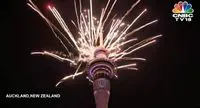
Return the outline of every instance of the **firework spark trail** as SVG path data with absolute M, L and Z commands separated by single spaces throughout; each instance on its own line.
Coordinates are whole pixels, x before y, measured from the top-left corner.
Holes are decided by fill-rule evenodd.
M 137 68 L 128 68 L 126 69 L 133 70 L 137 71 L 139 69 Z
M 125 14 L 121 19 L 122 22 L 126 16 L 133 10 L 136 5 L 137 7 L 137 4 L 142 0 L 138 0 L 138 1 L 131 6 L 131 7 Z
M 118 36 L 115 35 L 117 35 L 119 31 L 115 31 L 117 30 L 120 23 L 120 21 L 119 20 L 113 21 L 113 25 L 110 27 L 110 31 L 108 32 L 107 37 L 111 37 L 106 39 L 108 40 L 106 40 L 104 45 L 106 46 L 108 44 L 108 47 L 110 45 L 113 40 L 114 39 Z M 110 43 L 108 43 L 108 42 L 109 42 Z
M 155 39 L 160 37 L 163 35 L 158 35 L 151 37 L 144 40 L 140 42 L 135 44 L 132 46 L 130 46 L 124 50 L 120 53 L 115 55 L 114 56 L 116 60 L 120 59 L 125 56 L 131 53 L 144 47 L 156 42 Z
M 78 73 L 67 76 L 66 76 L 59 81 L 56 85 L 56 87 L 63 82 L 68 79 L 72 78 L 76 76 L 82 75 L 84 72 L 78 72 Z
M 117 20 L 115 26 L 116 27 L 112 27 L 111 26 L 110 31 L 112 30 L 114 33 L 115 29 L 118 29 L 119 27 L 119 26 L 123 25 L 123 22 L 122 22 L 124 19 L 133 9 L 140 1 L 141 0 L 138 0 L 138 1 L 131 6 L 131 7 L 125 14 L 121 19 L 122 20 Z M 110 41 L 109 46 L 114 38 L 115 38 L 114 35 L 111 35 L 110 32 L 109 32 L 106 37 L 106 39 L 108 38 L 107 37 L 111 36 L 111 37 Z M 106 41 L 105 39 L 105 44 L 103 45 L 106 45 L 108 41 L 107 39 Z
M 136 66 L 136 63 L 132 63 L 134 64 L 123 65 L 121 66 L 117 66 L 117 69 L 127 68 L 131 67 Z
M 158 21 L 159 20 L 154 20 L 141 26 L 135 29 L 129 33 L 124 36 L 125 37 L 131 36 L 132 34 L 150 25 Z
M 52 21 L 50 21 L 46 18 L 35 4 L 30 0 L 28 1 L 31 2 L 26 4 L 29 6 L 41 16 L 47 23 L 50 27 L 55 36 L 61 43 L 67 51 L 69 54 L 69 51 L 67 47 L 66 47 L 64 43 L 57 35 L 54 30 L 55 29 L 66 39 L 71 46 L 72 46 L 71 42 L 67 39 L 63 33 L 53 24 L 50 22 Z M 51 8 L 51 6 L 48 6 L 48 7 L 51 11 L 53 14 L 56 14 L 56 11 L 58 14 L 59 15 L 59 14 L 56 9 L 53 11 Z M 59 16 L 57 17 L 54 15 L 57 19 L 58 18 L 57 20 L 60 20 L 58 22 L 62 24 L 60 25 L 64 25 L 62 23 L 62 18 L 59 18 Z M 66 28 L 65 25 L 62 27 Z
M 122 24 L 124 23 L 122 22 L 124 19 L 133 9 L 140 1 L 140 0 L 137 1 L 137 2 L 133 4 L 129 10 L 127 10 L 127 11 L 123 17 L 122 17 L 120 21 L 119 19 L 119 24 L 123 23 Z M 106 37 L 107 38 L 109 35 L 106 36 Z M 113 39 L 109 40 L 112 41 L 112 40 Z M 106 41 L 105 44 L 107 43 Z M 111 28 L 112 28 L 112 27 L 111 26 Z M 116 26 L 116 28 L 117 28 L 117 27 Z M 113 38 L 113 37 L 112 36 L 112 38 Z
M 51 53 L 47 51 L 42 51 L 44 52 L 31 52 L 31 55 L 45 55 L 50 56 L 58 60 L 63 61 L 67 61 L 71 63 L 75 64 L 75 61 L 74 61 L 70 59 L 61 57 L 55 54 Z
M 51 8 L 49 5 L 49 8 L 57 20 L 60 24 L 64 30 L 68 35 L 77 49 L 79 50 L 79 48 L 76 42 L 76 41 L 73 36 L 68 27 L 61 16 L 55 8 L 56 7 Z
M 103 8 L 101 14 L 99 24 L 97 29 L 96 40 L 98 40 L 98 36 L 100 35 L 100 46 L 103 46 L 103 39 L 104 41 L 103 37 L 103 33 L 101 31 L 100 33 L 100 28 L 102 23 L 104 11 L 104 10 Z M 106 7 L 105 11 L 107 9 Z
M 93 35 L 94 30 L 94 26 L 93 13 L 92 0 L 90 0 L 90 11 L 89 9 L 90 13 L 90 21 L 91 19 L 90 24 L 90 34 L 91 32 L 90 36 L 91 34 L 92 45 L 95 45 L 93 43 L 94 37 L 94 33 Z
M 58 31 L 63 37 L 65 37 L 63 33 L 53 24 L 46 18 L 35 4 L 30 0 L 28 1 L 31 2 L 26 4 L 33 9 L 35 11 L 44 19 L 51 29 L 54 35 L 60 42 L 69 54 L 69 51 L 65 44 L 64 43 L 58 36 L 55 32 L 54 29 Z M 72 45 L 67 38 L 65 38 L 70 45 Z
M 94 82 L 87 76 L 86 79 L 87 79 L 92 83 Z
M 78 15 L 76 3 L 76 0 L 74 0 L 74 7 L 77 20 L 78 29 L 79 28 L 80 28 L 79 18 Z M 81 2 L 80 4 L 80 9 L 81 7 Z M 80 12 L 81 14 L 81 11 Z M 74 23 L 74 25 L 75 25 L 75 24 Z
M 89 29 L 87 25 L 86 20 L 82 12 L 80 17 L 81 19 L 80 20 L 83 21 L 83 24 L 84 24 L 86 31 L 84 31 L 83 26 L 80 26 L 80 32 L 79 33 L 80 33 L 80 35 L 84 41 L 84 39 L 87 45 L 90 45 L 88 41 L 90 40 L 86 41 L 87 39 L 91 39 L 86 35 L 86 33 L 89 34 Z M 82 24 L 81 24 L 82 25 Z M 85 32 L 86 32 L 86 33 Z
M 74 74 L 73 79 L 74 79 L 77 74 L 77 73 L 79 70 L 82 64 L 83 63 L 80 63 L 77 68 Z
M 104 26 L 112 11 L 117 1 L 118 0 L 115 0 L 110 9 L 108 12 L 108 13 L 104 21 L 103 20 L 102 28 L 102 30 Z M 105 14 L 106 12 L 108 10 L 105 10 Z
M 120 43 L 118 47 L 124 46 L 124 45 L 134 41 L 135 41 L 139 40 L 137 38 L 133 38 L 133 39 L 128 40 L 124 42 Z
M 119 44 L 111 49 L 109 50 L 111 51 L 117 48 L 119 48 L 131 42 L 137 41 L 137 38 L 133 38 L 133 39 L 128 40 Z M 112 55 L 112 53 L 108 56 L 111 57 L 115 56 L 116 55 Z
M 134 58 L 128 57 L 124 57 L 122 58 L 114 61 L 117 62 L 115 61 L 120 61 L 124 60 L 129 61 L 131 60 L 136 61 L 134 60 L 146 61 L 146 59 L 144 58 Z
M 128 52 L 124 52 L 120 57 L 116 58 L 117 59 L 115 60 L 120 59 L 125 56 L 134 52 L 144 47 L 156 42 L 156 40 L 151 40 L 153 41 L 147 42 L 147 43 L 135 48 L 135 49 L 132 50 Z
M 121 34 L 117 39 L 117 40 L 113 42 L 113 43 L 108 45 L 107 47 L 106 45 L 106 48 L 110 48 L 114 46 L 121 38 L 125 33 L 126 35 L 126 33 L 133 24 L 147 11 L 145 8 L 132 22 Z
M 58 82 L 56 86 L 57 86 L 64 81 L 70 78 L 74 79 L 75 77 L 84 73 L 84 69 L 81 69 L 83 63 L 88 63 L 94 59 L 94 54 L 95 50 L 99 47 L 105 48 L 109 53 L 107 58 L 115 62 L 126 61 L 143 61 L 147 60 L 143 58 L 131 57 L 127 56 L 138 50 L 152 44 L 156 42 L 156 39 L 163 35 L 158 35 L 148 38 L 136 43 L 136 41 L 139 39 L 136 37 L 129 39 L 126 38 L 132 36 L 136 32 L 141 30 L 157 22 L 159 20 L 154 20 L 142 25 L 135 29 L 131 30 L 131 28 L 140 18 L 147 10 L 147 8 L 140 12 L 138 16 L 129 23 L 124 23 L 124 20 L 140 2 L 142 0 L 137 0 L 125 13 L 121 18 L 116 18 L 115 14 L 112 18 L 112 12 L 116 4 L 117 0 L 112 1 L 108 0 L 104 8 L 101 9 L 100 15 L 97 19 L 94 15 L 93 6 L 92 0 L 89 0 L 89 9 L 82 9 L 82 5 L 81 0 L 79 0 L 79 13 L 78 10 L 78 3 L 74 0 L 74 6 L 76 18 L 76 21 L 72 20 L 71 19 L 71 23 L 77 28 L 77 32 L 78 36 L 75 37 L 66 23 L 60 14 L 54 6 L 48 6 L 49 9 L 57 21 L 57 22 L 64 32 L 64 33 L 59 30 L 50 20 L 46 18 L 35 4 L 30 0 L 29 1 L 28 5 L 35 11 L 44 19 L 51 29 L 56 38 L 57 38 L 64 47 L 67 50 L 68 54 L 73 54 L 71 50 L 70 53 L 64 42 L 64 39 L 74 51 L 78 52 L 78 56 L 71 56 L 68 58 L 63 58 L 56 54 L 49 52 L 45 51 L 41 52 L 32 52 L 33 55 L 37 54 L 50 56 L 55 58 L 61 61 L 67 61 L 76 65 L 76 69 L 74 74 L 65 77 Z M 136 63 L 132 63 L 115 67 L 118 69 L 126 69 L 137 70 Z M 58 35 L 58 32 L 62 36 L 62 40 Z M 110 27 L 107 31 L 105 26 Z M 135 42 L 132 46 L 128 44 Z

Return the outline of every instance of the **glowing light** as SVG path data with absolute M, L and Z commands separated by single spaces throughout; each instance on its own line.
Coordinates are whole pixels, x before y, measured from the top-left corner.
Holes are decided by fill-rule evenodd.
M 47 7 L 49 9 L 51 9 L 51 5 L 48 4 Z

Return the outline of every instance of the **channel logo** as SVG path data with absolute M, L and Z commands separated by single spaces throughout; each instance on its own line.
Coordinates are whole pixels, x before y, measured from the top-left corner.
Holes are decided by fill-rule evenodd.
M 177 21 L 189 21 L 187 22 L 191 21 L 192 21 L 192 20 L 194 9 L 192 8 L 192 4 L 191 4 L 186 1 L 182 2 L 183 1 L 179 1 L 179 2 L 175 4 L 173 10 L 172 8 L 173 15 L 172 15 L 175 19 Z

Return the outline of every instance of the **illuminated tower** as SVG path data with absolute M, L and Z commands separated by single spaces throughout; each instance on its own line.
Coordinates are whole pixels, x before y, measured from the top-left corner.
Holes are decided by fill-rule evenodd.
M 108 105 L 110 93 L 110 79 L 116 78 L 115 77 L 115 67 L 112 61 L 111 61 L 106 57 L 108 57 L 108 53 L 106 49 L 102 48 L 98 48 L 94 53 L 94 59 L 93 61 L 89 63 L 88 70 L 88 76 L 93 82 L 93 90 L 96 106 L 96 108 L 108 108 Z
M 141 58 L 134 56 L 130 56 L 137 51 L 152 44 L 158 42 L 155 40 L 163 35 L 161 34 L 157 35 L 141 40 L 133 35 L 137 32 L 157 22 L 159 20 L 153 20 L 133 29 L 132 30 L 133 26 L 148 9 L 144 9 L 130 22 L 124 21 L 126 18 L 137 5 L 141 0 L 137 0 L 123 15 L 119 15 L 122 17 L 117 17 L 113 16 L 112 11 L 116 4 L 117 0 L 108 0 L 104 8 L 102 8 L 101 13 L 99 17 L 95 17 L 93 13 L 94 12 L 92 4 L 93 0 L 89 0 L 89 9 L 84 9 L 81 0 L 77 3 L 78 0 L 74 0 L 74 4 L 76 17 L 76 22 L 75 20 L 71 20 L 76 29 L 77 27 L 76 34 L 71 32 L 76 30 L 69 27 L 62 17 L 62 16 L 54 6 L 48 4 L 48 8 L 55 18 L 59 24 L 59 27 L 58 27 L 49 20 L 31 0 L 26 4 L 29 6 L 42 17 L 51 29 L 54 35 L 59 41 L 67 53 L 63 56 L 54 52 L 48 51 L 41 51 L 31 52 L 32 55 L 40 54 L 41 55 L 50 56 L 62 62 L 66 61 L 70 63 L 74 68 L 76 68 L 75 72 L 71 75 L 66 76 L 59 81 L 56 85 L 56 87 L 60 84 L 68 79 L 72 78 L 73 79 L 77 76 L 87 73 L 87 77 L 93 84 L 93 90 L 96 104 L 96 108 L 108 108 L 109 99 L 111 86 L 110 81 L 112 79 L 117 78 L 116 72 L 125 69 L 137 71 L 138 69 L 136 65 L 137 61 L 145 61 L 145 58 Z M 62 28 L 61 30 L 57 28 Z M 79 8 L 76 7 L 79 5 Z

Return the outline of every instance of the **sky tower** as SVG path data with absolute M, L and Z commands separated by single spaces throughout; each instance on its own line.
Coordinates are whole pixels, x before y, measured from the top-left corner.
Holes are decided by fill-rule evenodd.
M 110 60 L 108 58 L 108 51 L 104 48 L 97 48 L 94 53 L 94 57 L 95 59 L 89 63 L 88 68 L 88 77 L 93 83 L 93 91 L 96 104 L 96 108 L 108 108 L 108 105 L 110 93 L 110 79 L 115 78 L 116 78 L 116 71 L 114 63 Z
M 75 10 L 76 20 L 71 20 L 72 25 L 73 24 L 77 31 L 76 35 L 71 32 L 71 28 L 65 22 L 61 15 L 56 8 L 52 5 L 47 6 L 50 11 L 53 15 L 62 30 L 58 29 L 58 27 L 49 20 L 31 0 L 29 0 L 28 6 L 29 6 L 36 12 L 37 12 L 50 28 L 55 37 L 65 49 L 67 57 L 60 54 L 50 51 L 45 51 L 31 52 L 32 55 L 38 54 L 41 55 L 50 56 L 62 62 L 65 61 L 70 63 L 74 68 L 75 66 L 75 71 L 72 75 L 66 76 L 59 81 L 56 85 L 56 87 L 65 81 L 69 79 L 74 79 L 75 77 L 84 73 L 88 73 L 86 78 L 93 84 L 93 91 L 97 108 L 108 108 L 111 85 L 109 80 L 117 78 L 117 73 L 122 69 L 134 70 L 138 70 L 136 66 L 137 61 L 145 61 L 145 58 L 134 57 L 130 56 L 135 52 L 156 42 L 158 38 L 162 36 L 161 34 L 152 36 L 142 40 L 140 37 L 132 36 L 137 32 L 157 22 L 159 20 L 153 20 L 149 22 L 146 22 L 140 26 L 132 29 L 132 27 L 143 15 L 148 9 L 144 9 L 129 23 L 124 23 L 126 18 L 140 1 L 138 0 L 125 12 L 123 16 L 119 17 L 115 15 L 111 14 L 116 4 L 117 0 L 107 0 L 105 7 L 101 9 L 100 15 L 99 17 L 95 17 L 93 9 L 92 0 L 89 0 L 89 9 L 83 9 L 82 0 L 80 0 L 77 4 L 76 0 L 74 0 L 74 6 Z

